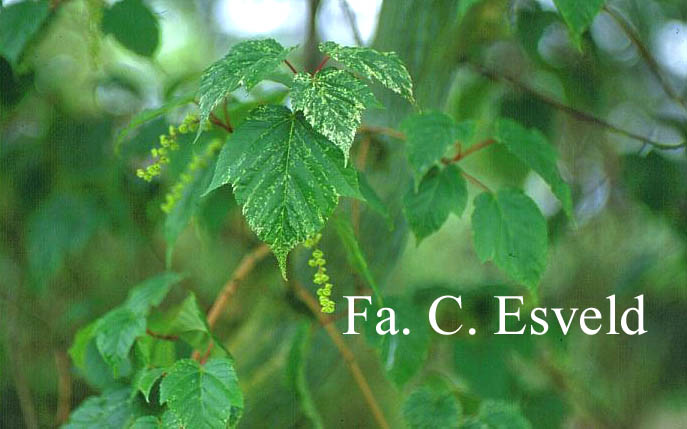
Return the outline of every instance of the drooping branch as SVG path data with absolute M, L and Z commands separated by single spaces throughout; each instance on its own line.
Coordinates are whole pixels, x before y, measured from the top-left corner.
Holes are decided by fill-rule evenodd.
M 462 173 L 463 177 L 476 186 L 485 191 L 491 193 L 493 193 L 491 189 L 486 185 L 475 177 L 461 170 L 461 175 Z
M 363 46 L 363 42 L 361 34 L 357 24 L 356 17 L 347 0 L 340 0 L 340 4 L 348 23 L 355 41 L 358 46 Z
M 614 133 L 620 135 L 636 140 L 662 150 L 676 150 L 687 146 L 687 142 L 683 142 L 678 144 L 668 144 L 656 141 L 649 138 L 618 127 L 603 119 L 597 117 L 591 114 L 566 105 L 534 90 L 521 82 L 509 76 L 500 74 L 476 64 L 471 63 L 467 63 L 483 76 L 493 81 L 504 81 L 510 84 L 514 87 L 567 114 L 578 120 L 591 123 L 600 127 L 605 128 Z M 358 129 L 358 133 L 375 134 L 384 135 L 401 140 L 406 140 L 405 134 L 397 130 L 386 127 L 365 125 L 361 125 Z M 460 159 L 464 158 L 468 154 L 473 152 L 468 149 Z M 475 145 L 475 151 L 483 147 Z
M 639 36 L 633 29 L 628 21 L 624 18 L 620 12 L 606 5 L 602 8 L 618 25 L 635 47 L 653 75 L 654 75 L 668 97 L 677 103 L 687 112 L 687 102 L 677 94 L 661 71 L 660 67 L 655 59 L 641 40 Z
M 207 321 L 210 328 L 214 326 L 217 320 L 228 304 L 229 300 L 235 293 L 240 283 L 269 252 L 269 248 L 266 244 L 262 244 L 243 257 L 239 264 L 216 298 L 207 315 Z
M 358 133 L 369 134 L 376 134 L 385 135 L 397 139 L 402 140 L 406 140 L 405 134 L 397 130 L 388 127 L 365 125 L 361 125 L 357 131 Z
M 72 385 L 69 359 L 66 353 L 62 350 L 57 350 L 55 353 L 55 361 L 58 378 L 58 392 L 57 407 L 55 417 L 55 421 L 58 426 L 66 422 L 69 416 L 70 412 L 72 396 Z
M 495 139 L 487 139 L 483 141 L 475 144 L 464 151 L 460 150 L 455 156 L 449 159 L 446 158 L 442 159 L 442 163 L 449 164 L 456 163 L 472 154 L 489 146 L 497 142 Z
M 178 336 L 172 335 L 167 335 L 154 332 L 149 329 L 146 329 L 146 334 L 154 338 L 163 340 L 168 341 L 176 341 L 178 340 Z
M 500 74 L 475 64 L 469 63 L 476 71 L 485 77 L 493 81 L 504 81 L 510 84 L 514 87 L 567 114 L 578 120 L 588 122 L 607 129 L 616 134 L 631 138 L 637 140 L 661 150 L 675 150 L 687 145 L 687 141 L 679 144 L 668 144 L 655 141 L 647 137 L 625 130 L 614 125 L 603 119 L 597 117 L 589 113 L 573 108 L 536 91 L 523 83 L 509 76 Z
M 296 282 L 290 282 L 297 296 L 305 303 L 321 324 L 330 338 L 334 343 L 349 369 L 362 394 L 364 399 L 377 423 L 381 428 L 386 429 L 390 427 L 361 369 L 353 353 L 348 347 L 333 323 L 329 323 L 331 318 L 320 311 L 320 307 L 317 301 L 303 286 Z
M 296 69 L 292 64 L 292 63 L 285 59 L 284 62 L 289 68 L 293 73 L 293 74 L 297 74 L 299 72 Z
M 32 394 L 29 381 L 26 376 L 25 368 L 24 345 L 18 327 L 19 323 L 18 318 L 17 307 L 9 306 L 5 309 L 3 305 L 0 310 L 7 315 L 6 319 L 7 335 L 4 336 L 5 344 L 4 344 L 10 365 L 11 371 L 18 400 L 25 427 L 29 429 L 38 429 L 38 416 L 35 403 Z M 3 288 L 7 286 L 2 285 Z
M 229 279 L 222 288 L 220 292 L 215 299 L 206 317 L 209 329 L 212 329 L 220 316 L 228 304 L 230 299 L 235 293 L 240 283 L 270 251 L 269 247 L 265 244 L 262 244 L 243 257 Z M 194 350 L 191 357 L 203 364 L 209 356 L 214 346 L 214 342 L 211 341 L 202 356 L 198 350 Z

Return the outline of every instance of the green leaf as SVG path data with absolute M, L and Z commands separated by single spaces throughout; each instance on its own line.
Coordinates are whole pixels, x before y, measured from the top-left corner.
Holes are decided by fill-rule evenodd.
M 182 278 L 176 273 L 164 273 L 146 280 L 131 290 L 127 299 L 123 305 L 112 310 L 100 319 L 94 329 L 94 334 L 98 350 L 106 362 L 112 369 L 114 376 L 118 376 L 120 366 L 128 360 L 129 352 L 136 339 L 146 333 L 146 318 L 151 307 L 156 306 L 163 300 L 172 284 L 177 282 Z
M 129 352 L 137 337 L 145 334 L 146 330 L 146 321 L 145 316 L 136 313 L 130 309 L 122 306 L 111 311 L 101 318 L 96 329 L 96 343 L 98 350 L 106 362 L 111 368 L 116 378 L 119 374 L 119 368 L 128 358 Z
M 278 65 L 284 61 L 293 48 L 286 49 L 275 40 L 271 39 L 245 41 L 234 45 L 226 56 L 213 64 L 205 70 L 201 78 L 199 107 L 201 116 L 201 122 L 207 120 L 214 109 L 229 93 L 235 90 L 240 86 L 244 86 L 247 91 L 251 89 L 270 74 Z
M 189 344 L 196 350 L 205 351 L 213 339 L 207 324 L 204 312 L 199 307 L 195 295 L 191 292 L 180 306 L 165 320 L 165 324 L 162 328 L 166 334 L 176 335 Z
M 581 46 L 581 36 L 589 27 L 592 23 L 594 19 L 601 9 L 606 0 L 553 0 L 569 29 L 573 39 L 579 49 Z
M 69 348 L 68 353 L 77 368 L 84 370 L 85 366 L 86 354 L 88 346 L 94 336 L 94 332 L 97 325 L 97 321 L 95 321 L 77 331 L 72 346 Z
M 531 424 L 522 414 L 519 407 L 508 402 L 502 401 L 487 400 L 482 403 L 477 416 L 479 420 L 485 424 L 488 429 L 531 429 Z
M 408 328 L 411 332 L 406 336 L 401 333 L 393 336 L 383 337 L 387 340 L 382 342 L 382 352 L 381 361 L 390 379 L 398 386 L 402 386 L 414 376 L 425 363 L 430 342 L 429 329 L 426 317 L 422 310 L 413 305 L 409 299 L 397 297 L 387 297 L 384 304 L 393 309 L 396 314 L 398 329 Z M 374 327 L 374 323 L 368 323 L 369 327 Z
M 454 165 L 449 165 L 442 169 L 436 168 L 430 171 L 421 181 L 416 192 L 411 186 L 404 197 L 404 212 L 417 241 L 418 246 L 424 238 L 439 230 L 451 213 L 461 216 L 466 206 L 467 200 L 467 186 L 459 168 Z
M 528 130 L 513 120 L 507 119 L 500 119 L 496 125 L 496 139 L 507 147 L 509 151 L 542 177 L 549 185 L 553 193 L 559 200 L 566 214 L 572 219 L 573 215 L 573 208 L 571 192 L 567 183 L 562 179 L 556 163 L 558 158 L 558 154 L 553 146 L 549 144 L 545 136 L 539 131 L 535 129 Z
M 116 3 L 111 7 L 104 10 L 102 20 L 102 30 L 104 34 L 112 34 L 119 43 L 129 50 L 142 56 L 149 57 L 153 56 L 158 46 L 160 37 L 160 31 L 158 22 L 156 17 L 153 13 L 145 4 L 142 0 L 123 0 Z
M 179 419 L 172 411 L 168 409 L 162 414 L 161 418 L 162 428 L 167 429 L 181 429 L 182 427 L 179 421 Z
M 393 52 L 379 52 L 371 48 L 357 47 L 345 47 L 329 41 L 320 43 L 319 47 L 321 51 L 351 70 L 369 79 L 378 81 L 382 85 L 396 93 L 401 95 L 414 103 L 411 78 L 405 66 L 398 55 Z
M 26 235 L 28 264 L 32 279 L 36 287 L 43 288 L 57 274 L 64 264 L 66 258 L 84 248 L 97 229 L 100 222 L 100 213 L 96 206 L 89 200 L 75 195 L 55 194 L 41 204 L 28 220 Z
M 409 428 L 414 429 L 453 428 L 458 428 L 460 420 L 462 416 L 462 409 L 459 402 L 450 390 L 444 386 L 425 385 L 412 392 L 406 400 L 403 409 L 403 414 Z
M 456 123 L 454 131 L 456 140 L 463 144 L 467 143 L 473 139 L 477 125 L 474 120 L 464 120 Z
M 194 99 L 194 95 L 187 95 L 172 99 L 157 108 L 144 110 L 135 115 L 124 128 L 120 130 L 115 141 L 115 152 L 119 153 L 121 146 L 128 137 L 131 132 L 142 125 L 148 122 L 167 114 L 176 108 L 192 102 Z
M 461 429 L 489 429 L 489 426 L 475 417 L 471 417 L 466 419 L 465 419 L 459 427 Z
M 144 416 L 136 419 L 133 423 L 128 429 L 161 429 L 164 427 L 161 421 L 158 417 L 152 416 Z
M 362 323 L 361 330 L 367 344 L 380 354 L 380 361 L 382 353 L 386 353 L 386 347 L 389 340 L 394 337 L 388 335 L 380 336 L 376 331 L 376 314 L 381 307 L 376 304 L 377 303 L 373 299 L 372 306 L 367 306 L 368 310 L 368 323 Z M 356 325 L 357 329 L 360 325 Z
M 181 275 L 171 272 L 166 272 L 150 278 L 140 283 L 131 290 L 124 306 L 138 314 L 147 315 L 150 309 L 159 305 L 168 293 L 171 286 L 177 283 L 182 279 Z
M 101 395 L 88 398 L 75 410 L 71 413 L 68 422 L 62 427 L 65 429 L 89 429 L 93 428 L 112 429 L 120 429 L 129 426 L 138 417 L 142 415 L 141 407 L 136 404 L 130 397 L 130 389 L 127 387 L 112 390 L 108 390 Z
M 238 127 L 220 153 L 213 179 L 206 193 L 231 182 L 237 202 L 243 206 L 243 213 L 253 231 L 270 246 L 277 258 L 284 277 L 286 257 L 289 251 L 298 244 L 321 230 L 338 203 L 338 196 L 362 197 L 358 189 L 356 171 L 351 167 L 345 167 L 343 154 L 328 140 L 313 130 L 300 113 L 294 113 L 284 106 L 269 105 L 256 108 L 242 125 Z
M 132 382 L 132 387 L 137 391 L 141 392 L 145 398 L 146 402 L 150 402 L 149 397 L 151 391 L 156 382 L 161 378 L 165 371 L 163 368 L 143 368 L 135 376 Z
M 314 403 L 310 389 L 307 384 L 306 371 L 306 358 L 310 343 L 311 323 L 304 322 L 299 325 L 292 342 L 287 363 L 286 372 L 287 382 L 291 390 L 295 393 L 304 413 L 311 423 L 314 428 L 319 429 L 324 427 L 321 416 Z
M 142 366 L 151 367 L 164 367 L 171 366 L 176 360 L 176 355 L 175 342 L 157 338 L 147 335 L 137 339 L 135 346 L 135 350 L 136 356 Z
M 196 360 L 186 359 L 177 362 L 169 371 L 160 386 L 160 402 L 167 405 L 186 429 L 209 429 L 214 428 L 223 429 L 229 425 L 235 425 L 240 417 L 243 407 L 243 399 L 232 363 L 229 359 L 210 359 L 203 367 Z
M 440 161 L 447 151 L 455 142 L 460 141 L 464 143 L 471 138 L 474 131 L 474 123 L 465 121 L 458 126 L 450 116 L 440 112 L 430 112 L 410 115 L 402 122 L 401 129 L 406 134 L 407 153 L 410 164 L 413 169 L 416 185 L 427 172 Z
M 482 193 L 476 197 L 474 203 L 475 207 L 472 217 L 472 224 L 476 253 L 482 262 L 493 260 L 498 267 L 516 281 L 534 289 L 537 285 L 546 266 L 547 258 L 547 230 L 546 221 L 534 202 L 519 190 L 506 188 L 496 194 Z
M 465 383 L 472 394 L 485 398 L 502 398 L 507 396 L 511 387 L 510 376 L 505 358 L 510 355 L 503 343 L 492 339 L 485 339 L 469 338 L 455 341 L 454 348 L 454 359 L 456 372 Z
M 37 34 L 50 14 L 49 0 L 41 0 L 39 1 L 26 1 L 10 5 L 4 8 L 0 9 L 0 56 L 4 57 L 10 64 L 15 69 L 22 58 L 22 56 L 30 42 L 35 39 Z
M 137 418 L 128 429 L 183 429 L 177 418 L 171 411 L 167 410 L 160 417 L 154 416 L 145 416 Z
M 388 209 L 375 190 L 371 186 L 363 173 L 359 172 L 358 175 L 358 181 L 360 192 L 370 209 L 382 216 L 387 223 L 390 230 L 393 228 L 393 219 L 392 219 Z
M 312 76 L 305 73 L 299 73 L 295 76 L 292 91 L 292 108 L 302 111 L 306 119 L 315 130 L 329 139 L 342 150 L 347 161 L 358 126 L 362 120 L 362 114 L 366 107 L 379 105 L 372 92 L 365 83 L 358 79 L 347 71 L 328 68 Z
M 68 352 L 75 366 L 80 374 L 86 379 L 87 383 L 96 388 L 101 389 L 115 384 L 115 380 L 112 373 L 112 370 L 104 360 L 97 348 L 95 337 L 97 332 L 96 330 L 102 319 L 98 319 L 80 330 L 76 333 L 74 341 Z M 124 360 L 119 364 L 118 371 L 118 375 L 127 375 L 131 369 L 128 360 Z
M 361 249 L 357 239 L 352 224 L 346 219 L 339 216 L 334 219 L 334 225 L 338 235 L 344 248 L 349 265 L 362 277 L 372 290 L 377 301 L 377 305 L 381 306 L 383 301 L 381 293 L 375 280 L 367 264 L 367 260 Z
M 79 375 L 81 375 L 89 385 L 95 389 L 104 390 L 120 386 L 119 382 L 115 378 L 111 367 L 107 364 L 98 350 L 94 337 L 86 345 L 83 358 L 83 367 L 77 367 Z M 127 376 L 131 374 L 131 362 L 127 360 L 122 363 L 118 369 L 121 377 Z

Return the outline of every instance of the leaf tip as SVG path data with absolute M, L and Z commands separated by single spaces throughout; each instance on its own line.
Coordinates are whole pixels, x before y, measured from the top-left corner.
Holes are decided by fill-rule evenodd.
M 288 281 L 287 276 L 287 261 L 288 251 L 285 251 L 278 249 L 271 248 L 277 260 L 282 278 L 286 281 Z

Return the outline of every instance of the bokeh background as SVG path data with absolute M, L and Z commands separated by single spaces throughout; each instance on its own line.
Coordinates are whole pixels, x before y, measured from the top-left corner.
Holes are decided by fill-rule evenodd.
M 401 143 L 383 135 L 353 146 L 353 157 L 388 207 L 393 226 L 365 206 L 359 208 L 358 238 L 384 294 L 412 309 L 406 323 L 416 327 L 413 343 L 402 343 L 396 360 L 377 354 L 369 337 L 347 338 L 392 427 L 404 427 L 402 407 L 409 391 L 436 376 L 450 380 L 467 415 L 488 397 L 518 404 L 534 427 L 683 428 L 687 426 L 687 162 L 686 150 L 660 150 L 564 110 L 567 105 L 630 132 L 672 145 L 687 139 L 687 111 L 684 100 L 687 78 L 687 2 L 680 0 L 610 0 L 584 36 L 578 51 L 551 0 L 346 0 L 154 0 L 141 2 L 151 10 L 159 30 L 150 56 L 129 50 L 102 26 L 103 12 L 113 1 L 53 0 L 50 14 L 19 60 L 0 59 L 0 421 L 3 427 L 55 427 L 73 407 L 104 384 L 102 373 L 77 371 L 66 353 L 75 332 L 119 303 L 132 285 L 165 269 L 162 201 L 184 165 L 176 160 L 160 179 L 148 184 L 135 176 L 136 168 L 149 163 L 148 152 L 171 123 L 176 125 L 193 106 L 181 107 L 137 129 L 115 150 L 115 136 L 134 114 L 195 90 L 201 71 L 240 39 L 273 37 L 285 46 L 300 45 L 291 62 L 310 71 L 322 60 L 316 44 L 323 39 L 396 51 L 408 65 L 420 106 L 444 111 L 458 119 L 476 119 L 486 134 L 492 120 L 505 115 L 544 132 L 561 153 L 561 169 L 574 191 L 576 226 L 568 222 L 545 184 L 506 151 L 494 147 L 466 160 L 464 169 L 492 186 L 520 184 L 547 215 L 550 237 L 549 266 L 536 294 L 513 284 L 492 266 L 480 264 L 473 250 L 468 215 L 453 217 L 441 230 L 417 247 L 400 214 L 401 196 L 410 177 Z M 246 404 L 241 428 L 310 427 L 286 376 L 293 336 L 311 315 L 281 280 L 274 258 L 268 256 L 244 281 L 215 329 L 234 356 Z M 208 308 L 240 259 L 258 245 L 227 188 L 206 199 L 175 247 L 172 268 L 188 275 L 171 300 L 181 300 L 184 289 L 194 291 L 202 308 Z M 507 342 L 490 335 L 497 320 L 492 297 L 495 293 L 526 295 L 526 306 L 598 307 L 607 315 L 606 296 L 616 294 L 621 307 L 644 293 L 647 334 L 640 337 L 551 333 L 541 338 L 515 337 Z M 326 427 L 376 427 L 374 422 L 331 339 L 315 323 L 305 376 Z M 425 317 L 429 301 L 446 292 L 464 295 L 465 312 L 444 316 L 478 326 L 478 336 L 441 337 L 429 333 Z M 362 282 L 353 275 L 334 233 L 324 230 L 324 242 L 341 315 L 345 309 L 341 295 L 366 291 Z M 403 100 L 378 92 L 388 109 L 369 112 L 364 123 L 395 128 L 412 109 Z M 236 119 L 240 121 L 242 106 L 256 99 L 279 95 L 283 85 L 267 82 L 250 94 L 236 94 Z M 290 258 L 295 279 L 309 285 L 308 251 L 299 248 Z M 619 22 L 624 22 L 636 37 L 633 41 Z M 342 202 L 341 212 L 353 210 L 350 202 Z M 132 43 L 146 43 L 142 33 Z M 4 9 L 18 2 L 3 0 Z

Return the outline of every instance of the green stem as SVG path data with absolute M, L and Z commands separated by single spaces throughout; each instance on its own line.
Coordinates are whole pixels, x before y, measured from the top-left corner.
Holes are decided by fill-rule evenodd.
M 172 335 L 167 335 L 154 332 L 148 329 L 146 329 L 146 334 L 154 338 L 155 338 L 168 341 L 176 341 L 178 340 L 178 336 Z
M 486 185 L 475 177 L 461 170 L 461 174 L 470 182 L 476 186 L 480 188 L 486 192 L 493 193 L 493 191 Z
M 297 74 L 298 72 L 292 64 L 286 59 L 284 61 L 285 63 L 293 73 L 293 74 Z
M 312 75 L 316 75 L 319 71 L 323 70 L 322 69 L 326 64 L 330 58 L 329 56 L 325 56 L 324 58 L 314 71 Z
M 473 145 L 464 151 L 460 150 L 453 158 L 448 159 L 446 158 L 442 159 L 442 163 L 446 164 L 446 165 L 458 162 L 463 159 L 470 155 L 498 142 L 494 139 L 488 139 Z

